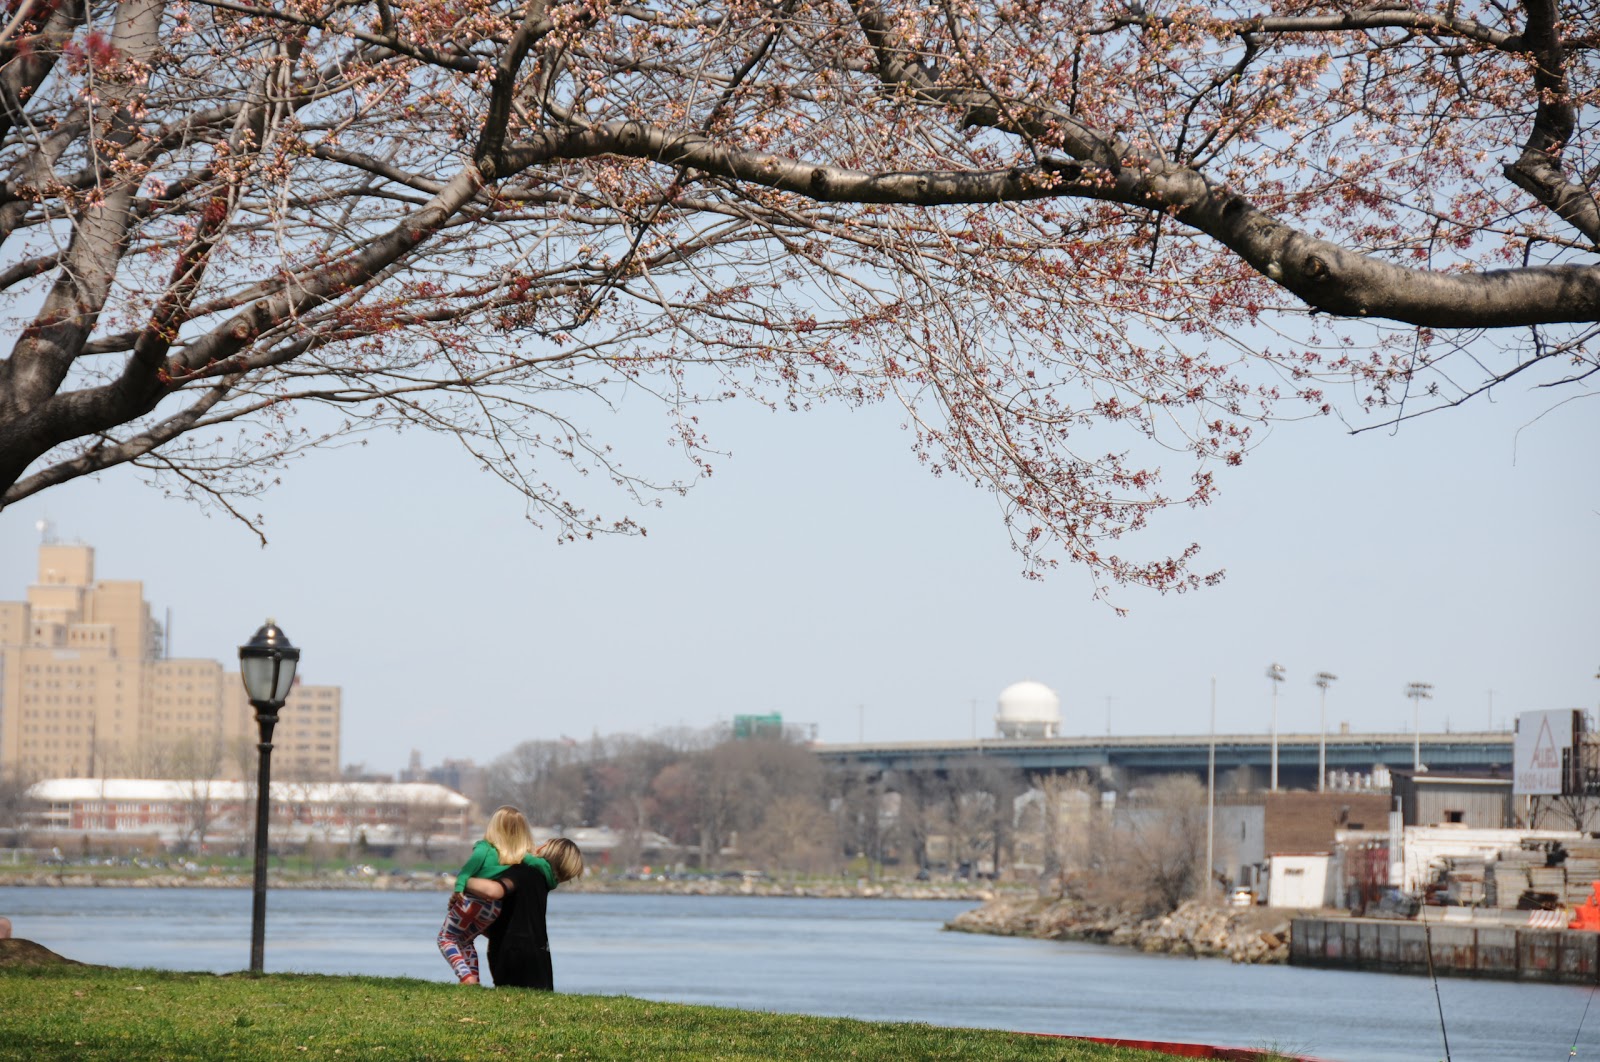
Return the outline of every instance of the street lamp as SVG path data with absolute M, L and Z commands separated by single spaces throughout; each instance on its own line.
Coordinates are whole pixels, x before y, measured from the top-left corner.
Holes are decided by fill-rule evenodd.
M 1321 691 L 1321 734 L 1319 742 L 1319 781 L 1318 792 L 1324 792 L 1326 779 L 1326 692 L 1329 685 L 1338 677 L 1324 670 L 1315 674 L 1313 679 L 1314 683 Z
M 250 703 L 255 710 L 260 739 L 257 747 L 259 755 L 254 860 L 251 950 L 250 971 L 259 974 L 263 969 L 267 859 L 268 852 L 270 760 L 273 730 L 278 720 L 278 714 L 292 687 L 300 650 L 293 647 L 275 621 L 269 618 L 247 644 L 239 647 L 241 675 Z
M 1432 684 L 1423 682 L 1410 682 L 1406 687 L 1404 695 L 1413 700 L 1414 710 L 1414 770 L 1419 771 L 1423 768 L 1420 757 L 1420 701 L 1426 699 L 1432 699 Z
M 1285 678 L 1286 669 L 1278 663 L 1272 663 L 1266 671 L 1266 675 L 1272 682 L 1271 743 L 1271 792 L 1278 792 L 1278 688 Z

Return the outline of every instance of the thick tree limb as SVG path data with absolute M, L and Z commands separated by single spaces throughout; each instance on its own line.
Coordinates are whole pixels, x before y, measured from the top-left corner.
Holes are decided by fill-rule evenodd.
M 1262 273 L 1321 312 L 1357 317 L 1376 317 L 1446 328 L 1496 327 L 1593 320 L 1600 312 L 1600 267 L 1565 266 L 1455 274 L 1405 268 L 1349 251 L 1291 228 L 1187 168 L 1156 159 L 1132 159 L 1107 169 L 1067 161 L 986 173 L 969 170 L 902 173 L 866 173 L 763 154 L 733 151 L 702 136 L 670 133 L 641 122 L 600 124 L 578 133 L 558 134 L 509 150 L 508 161 L 516 170 L 555 159 L 618 155 L 686 167 L 827 202 L 870 203 L 928 207 L 1074 197 L 1121 203 L 1168 214 L 1225 244 Z M 1088 156 L 1103 156 L 1120 145 L 1081 137 Z
M 1554 0 L 1523 0 L 1528 23 L 1524 38 L 1535 65 L 1534 87 L 1538 106 L 1533 128 L 1518 160 L 1504 168 L 1508 179 L 1525 190 L 1583 234 L 1593 244 L 1600 248 L 1600 208 L 1590 190 L 1568 180 L 1559 165 L 1562 152 L 1576 128 L 1576 113 L 1572 105 L 1567 74 L 1567 50 L 1560 37 L 1557 24 L 1559 15 Z

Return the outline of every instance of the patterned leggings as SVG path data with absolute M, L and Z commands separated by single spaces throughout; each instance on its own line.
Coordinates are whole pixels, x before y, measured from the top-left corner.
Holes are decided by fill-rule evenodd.
M 457 892 L 450 895 L 446 918 L 437 937 L 437 944 L 443 956 L 450 964 L 459 980 L 465 981 L 469 977 L 477 978 L 479 971 L 479 959 L 474 940 L 496 920 L 502 908 L 501 902 L 481 899 Z

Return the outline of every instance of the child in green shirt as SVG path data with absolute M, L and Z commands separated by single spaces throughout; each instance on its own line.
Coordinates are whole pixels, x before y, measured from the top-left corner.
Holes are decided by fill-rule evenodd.
M 458 875 L 454 890 L 449 898 L 446 917 L 436 939 L 439 948 L 462 984 L 479 984 L 479 961 L 475 940 L 500 915 L 501 902 L 467 894 L 464 890 L 469 878 L 492 879 L 504 873 L 509 866 L 522 863 L 538 868 L 553 884 L 555 875 L 547 861 L 532 854 L 533 838 L 528 822 L 518 809 L 503 805 L 493 813 L 485 832 L 485 838 L 476 843 L 469 858 Z

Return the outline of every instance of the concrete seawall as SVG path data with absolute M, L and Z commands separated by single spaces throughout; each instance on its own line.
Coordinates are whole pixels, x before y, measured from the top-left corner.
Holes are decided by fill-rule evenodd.
M 1307 917 L 1291 921 L 1289 964 L 1427 975 L 1430 937 L 1433 967 L 1437 975 L 1586 984 L 1600 983 L 1600 933 L 1493 925 L 1447 924 L 1375 919 Z

